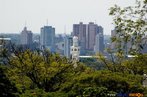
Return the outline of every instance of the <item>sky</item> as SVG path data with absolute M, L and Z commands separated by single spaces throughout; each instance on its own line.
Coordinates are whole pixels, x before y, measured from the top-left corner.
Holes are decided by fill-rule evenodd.
M 109 14 L 109 8 L 113 6 L 116 4 L 123 7 L 135 4 L 135 0 L 0 0 L 0 33 L 19 33 L 23 30 L 24 26 L 25 26 L 34 33 L 40 33 L 40 28 L 46 25 L 55 27 L 56 29 L 56 34 L 63 33 L 70 34 L 72 31 L 73 24 L 77 24 L 80 22 L 82 22 L 86 24 L 90 22 L 94 22 L 100 25 L 104 28 L 104 34 L 106 35 L 110 35 L 111 31 L 114 27 L 112 24 L 112 18 Z

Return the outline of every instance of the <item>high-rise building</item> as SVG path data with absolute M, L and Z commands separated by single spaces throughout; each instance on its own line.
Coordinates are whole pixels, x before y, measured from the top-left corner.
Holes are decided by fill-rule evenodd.
M 103 33 L 99 33 L 96 35 L 95 46 L 95 52 L 102 53 L 103 53 L 104 49 L 104 37 Z
M 41 28 L 41 32 L 40 41 L 41 48 L 49 48 L 51 51 L 53 47 L 54 47 L 55 41 L 55 28 L 54 28 L 51 26 L 45 26 Z
M 74 24 L 73 27 L 73 36 L 77 36 L 79 39 L 79 43 L 81 51 L 85 50 L 86 48 L 86 24 L 84 24 L 81 22 L 78 24 Z
M 96 38 L 95 40 L 97 34 L 101 32 L 103 33 L 103 28 L 100 26 L 99 26 L 96 24 L 92 22 L 89 22 L 89 24 L 84 24 L 81 22 L 78 24 L 74 24 L 73 27 L 73 36 L 77 36 L 79 39 L 79 43 L 81 51 L 82 53 L 83 50 L 87 50 L 94 51 L 95 42 Z
M 32 40 L 33 36 L 33 35 L 31 31 L 27 30 L 27 27 L 24 27 L 23 32 L 22 30 L 20 37 L 21 35 L 21 44 L 24 45 L 31 46 L 33 43 L 33 38 Z
M 70 58 L 71 57 L 70 52 L 70 47 L 72 46 L 73 42 L 73 40 L 71 36 L 65 36 L 64 41 L 64 56 L 67 56 L 65 57 Z
M 95 39 L 96 35 L 98 32 L 98 25 L 93 23 L 94 22 L 90 22 L 87 26 L 86 39 L 86 49 L 89 50 L 93 51 L 94 49 L 95 43 Z

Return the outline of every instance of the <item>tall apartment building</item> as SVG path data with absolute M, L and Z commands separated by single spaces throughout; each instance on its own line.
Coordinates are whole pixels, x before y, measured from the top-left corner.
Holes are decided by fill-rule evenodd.
M 73 27 L 73 36 L 77 36 L 79 39 L 79 43 L 81 51 L 84 50 L 86 50 L 86 31 L 87 33 L 86 28 L 87 25 L 82 23 L 81 21 L 79 24 L 74 24 Z
M 89 50 L 93 51 L 94 50 L 95 42 L 96 35 L 98 34 L 98 25 L 93 23 L 94 22 L 90 22 L 87 26 L 86 39 L 86 49 Z
M 50 50 L 54 47 L 55 41 L 55 28 L 54 28 L 51 26 L 45 26 L 41 28 L 40 42 L 41 48 L 43 47 L 44 48 L 49 48 Z
M 101 32 L 103 32 L 103 28 L 101 26 L 97 26 L 99 25 L 92 23 L 94 22 L 89 22 L 89 24 L 84 24 L 81 22 L 78 24 L 74 24 L 73 27 L 73 36 L 77 36 L 79 39 L 79 43 L 81 51 L 86 50 L 94 51 L 95 42 L 96 38 L 96 35 Z
M 33 36 L 33 33 L 31 31 L 27 30 L 27 27 L 24 27 L 23 31 L 22 31 L 20 36 L 21 38 L 21 44 L 24 45 L 31 46 L 33 43 L 33 38 L 32 40 Z

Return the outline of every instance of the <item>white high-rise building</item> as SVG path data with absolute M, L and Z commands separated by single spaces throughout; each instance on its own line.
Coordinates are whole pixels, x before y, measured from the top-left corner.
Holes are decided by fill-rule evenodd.
M 95 43 L 96 41 L 95 46 L 95 52 L 102 53 L 103 53 L 104 49 L 104 37 L 103 33 L 99 33 L 97 34 L 95 40 L 96 38 Z
M 31 31 L 27 30 L 27 27 L 24 27 L 23 31 L 21 33 L 21 43 L 22 45 L 26 45 L 31 46 L 33 42 L 33 41 L 32 39 L 33 35 Z

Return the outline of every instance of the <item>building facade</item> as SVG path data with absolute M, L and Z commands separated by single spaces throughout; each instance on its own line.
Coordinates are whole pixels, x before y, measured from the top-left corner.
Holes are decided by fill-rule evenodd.
M 96 35 L 95 46 L 95 52 L 98 53 L 96 52 L 100 53 L 104 53 L 104 37 L 103 33 L 99 33 Z
M 86 49 L 92 51 L 94 51 L 95 41 L 96 36 L 98 33 L 98 25 L 93 23 L 94 22 L 90 22 L 87 26 L 86 37 Z
M 81 51 L 81 52 L 85 50 L 90 51 L 94 51 L 94 49 L 96 42 L 96 35 L 99 33 L 103 33 L 103 28 L 100 26 L 99 26 L 96 24 L 92 22 L 89 22 L 89 24 L 84 24 L 81 22 L 78 24 L 74 24 L 73 27 L 73 36 L 77 36 L 79 39 L 79 44 Z
M 24 27 L 23 31 L 22 31 L 20 36 L 21 38 L 20 37 L 21 45 L 25 45 L 30 46 L 33 44 L 33 35 L 32 31 L 27 30 L 27 27 Z
M 64 41 L 64 57 L 65 55 L 68 59 L 69 58 L 71 57 L 70 50 L 71 45 L 72 47 L 73 41 L 73 40 L 71 36 L 65 36 Z
M 81 48 L 81 51 L 86 50 L 86 27 L 87 25 L 82 23 L 81 21 L 79 24 L 74 24 L 73 27 L 73 36 L 77 36 L 79 39 L 79 44 Z
M 45 26 L 41 28 L 40 42 L 41 48 L 49 48 L 50 50 L 54 47 L 55 41 L 55 28 L 54 28 L 51 26 Z

